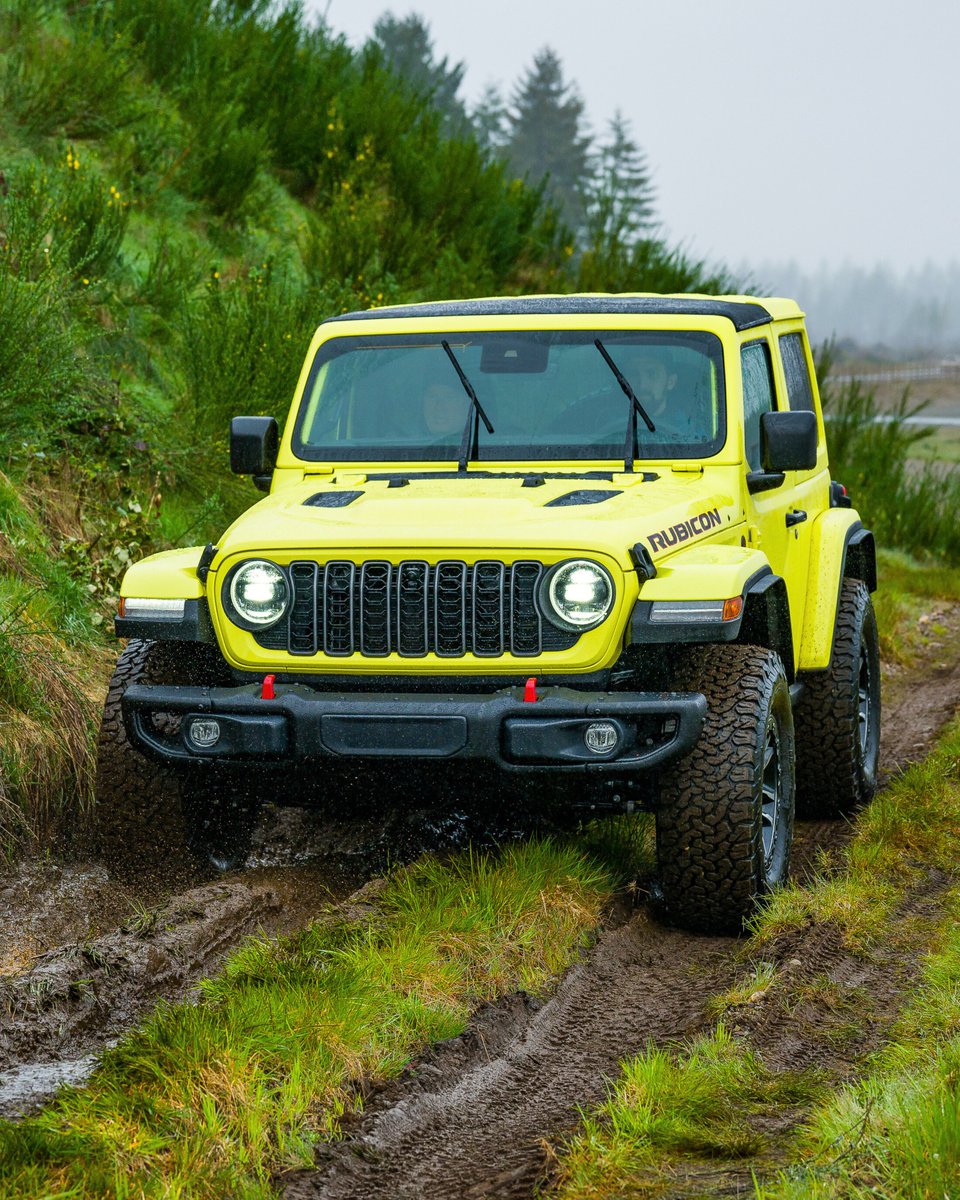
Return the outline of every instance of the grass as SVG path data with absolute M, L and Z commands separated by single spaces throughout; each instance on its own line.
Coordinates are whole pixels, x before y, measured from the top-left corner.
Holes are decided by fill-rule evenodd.
M 913 998 L 899 1016 L 887 1045 L 874 1056 L 861 1080 L 836 1092 L 817 1106 L 800 1133 L 793 1156 L 796 1164 L 756 1190 L 759 1200 L 859 1200 L 880 1196 L 888 1200 L 920 1200 L 956 1196 L 960 1187 L 960 891 L 954 890 L 946 901 L 938 932 L 938 943 L 925 958 Z
M 87 1087 L 68 1090 L 40 1114 L 17 1125 L 0 1124 L 0 1193 L 7 1199 L 43 1196 L 273 1196 L 276 1173 L 310 1164 L 317 1143 L 335 1134 L 337 1117 L 357 1103 L 352 1084 L 361 1077 L 383 1078 L 396 1074 L 420 1047 L 460 1034 L 473 1007 L 517 988 L 542 994 L 575 958 L 593 930 L 617 882 L 605 865 L 569 846 L 532 841 L 491 856 L 464 853 L 445 865 L 431 859 L 394 875 L 373 902 L 374 912 L 367 924 L 350 924 L 334 916 L 279 942 L 251 939 L 233 954 L 219 978 L 203 982 L 198 1003 L 167 1006 L 105 1057 Z
M 707 1016 L 733 1022 L 735 1009 L 776 998 L 784 1007 L 784 1020 L 810 1003 L 834 1016 L 822 1037 L 835 1047 L 857 1042 L 872 1011 L 869 995 L 839 985 L 824 975 L 794 982 L 789 967 L 776 967 L 776 945 L 786 936 L 816 925 L 837 927 L 852 951 L 868 953 L 882 941 L 899 940 L 907 954 L 927 950 L 916 990 L 890 1031 L 886 1046 L 868 1062 L 862 1082 L 830 1091 L 825 1077 L 771 1072 L 749 1045 L 734 1039 L 722 1023 L 682 1051 L 655 1047 L 625 1063 L 606 1103 L 584 1115 L 578 1132 L 557 1149 L 553 1174 L 544 1194 L 564 1200 L 676 1195 L 678 1174 L 695 1181 L 704 1172 L 704 1159 L 715 1161 L 715 1174 L 761 1166 L 767 1174 L 773 1153 L 799 1164 L 757 1188 L 757 1200 L 868 1200 L 933 1200 L 956 1195 L 960 1180 L 960 890 L 956 887 L 930 916 L 910 922 L 894 918 L 899 903 L 935 869 L 956 880 L 960 858 L 960 723 L 956 721 L 927 760 L 908 769 L 859 817 L 858 830 L 844 858 L 808 885 L 793 885 L 777 893 L 757 919 L 741 954 L 754 963 L 734 987 L 705 1001 Z M 793 1128 L 806 1109 L 809 1113 L 796 1139 L 781 1132 Z
M 759 953 L 788 934 L 812 923 L 836 925 L 850 949 L 865 951 L 889 935 L 894 912 L 908 889 L 923 880 L 931 868 L 949 872 L 955 871 L 960 840 L 960 723 L 954 721 L 931 756 L 900 774 L 858 818 L 856 832 L 841 862 L 828 862 L 811 884 L 791 884 L 776 893 L 753 923 L 751 949 Z
M 930 639 L 942 633 L 930 616 L 930 601 L 946 601 L 960 603 L 960 570 L 953 566 L 923 562 L 901 551 L 882 548 L 878 554 L 879 589 L 873 597 L 881 641 L 881 652 L 886 662 L 909 663 Z
M 672 1166 L 682 1159 L 734 1161 L 758 1155 L 768 1142 L 761 1121 L 774 1107 L 787 1108 L 810 1103 L 820 1092 L 823 1084 L 813 1073 L 770 1073 L 756 1055 L 737 1042 L 722 1024 L 712 1034 L 696 1039 L 688 1049 L 672 1051 L 651 1046 L 644 1054 L 626 1062 L 608 1100 L 594 1113 L 586 1116 L 577 1134 L 560 1149 L 557 1172 L 548 1193 L 559 1200 L 603 1200 L 626 1196 L 642 1198 L 666 1195 L 671 1189 Z
M 718 995 L 709 998 L 707 1004 L 708 1014 L 714 1019 L 722 1017 L 732 1009 L 757 1002 L 767 995 L 777 976 L 776 966 L 772 963 L 760 961 L 733 987 Z
M 960 428 L 945 426 L 917 441 L 914 446 L 913 453 L 916 458 L 928 462 L 939 462 L 960 465 Z
M 866 515 L 879 543 L 922 555 L 933 562 L 960 564 L 960 528 L 953 517 L 960 502 L 960 470 L 942 462 L 918 463 L 916 447 L 930 434 L 928 428 L 906 425 L 906 418 L 921 415 L 927 403 L 912 404 L 907 390 L 879 423 L 876 418 L 882 413 L 876 390 L 854 380 L 843 385 L 829 382 L 832 357 L 830 345 L 820 350 L 817 369 L 826 424 L 832 475 L 846 485 L 856 508 Z

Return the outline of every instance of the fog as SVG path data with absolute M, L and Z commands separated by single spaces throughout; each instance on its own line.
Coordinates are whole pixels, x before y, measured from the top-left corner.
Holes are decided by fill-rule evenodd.
M 552 46 L 586 103 L 591 132 L 599 136 L 616 109 L 622 110 L 652 169 L 661 231 L 671 242 L 712 263 L 730 266 L 775 292 L 798 291 L 820 327 L 873 342 L 957 347 L 956 286 L 960 249 L 956 196 L 960 193 L 960 76 L 955 55 L 960 42 L 960 6 L 953 0 L 927 0 L 911 6 L 892 0 L 809 0 L 804 6 L 734 6 L 709 0 L 638 1 L 596 0 L 588 8 L 569 0 L 487 0 L 481 5 L 451 5 L 432 0 L 388 4 L 383 0 L 312 0 L 306 8 L 358 46 L 387 7 L 400 16 L 416 10 L 430 25 L 436 57 L 467 64 L 461 93 L 469 105 L 491 81 L 508 95 L 539 48 Z

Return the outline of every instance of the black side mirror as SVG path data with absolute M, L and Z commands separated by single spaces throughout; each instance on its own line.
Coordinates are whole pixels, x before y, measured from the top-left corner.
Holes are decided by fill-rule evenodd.
M 241 416 L 231 419 L 230 455 L 231 469 L 236 474 L 254 476 L 254 483 L 262 490 L 269 490 L 270 476 L 275 468 L 279 444 L 278 424 L 274 417 Z
M 782 472 L 790 470 L 810 470 L 817 466 L 818 434 L 816 414 L 812 411 L 782 411 L 763 413 L 760 422 L 761 454 L 764 471 L 770 473 Z

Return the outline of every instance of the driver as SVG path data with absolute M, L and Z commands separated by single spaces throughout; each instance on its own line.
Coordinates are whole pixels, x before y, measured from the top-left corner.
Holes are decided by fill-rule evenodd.
M 630 381 L 641 404 L 655 424 L 659 426 L 662 418 L 665 424 L 671 408 L 671 394 L 677 386 L 677 373 L 672 368 L 672 363 L 668 365 L 662 357 L 643 356 L 633 369 Z
M 437 439 L 445 438 L 452 434 L 461 432 L 465 422 L 470 401 L 463 389 L 442 383 L 434 383 L 427 388 L 423 395 L 422 412 L 424 423 L 430 436 Z

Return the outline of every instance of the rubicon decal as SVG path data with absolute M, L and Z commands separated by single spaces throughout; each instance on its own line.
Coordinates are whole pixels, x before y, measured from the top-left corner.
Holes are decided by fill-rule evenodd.
M 721 525 L 721 519 L 717 508 L 701 513 L 669 528 L 647 535 L 647 539 L 653 551 L 664 550 L 695 537 Z

